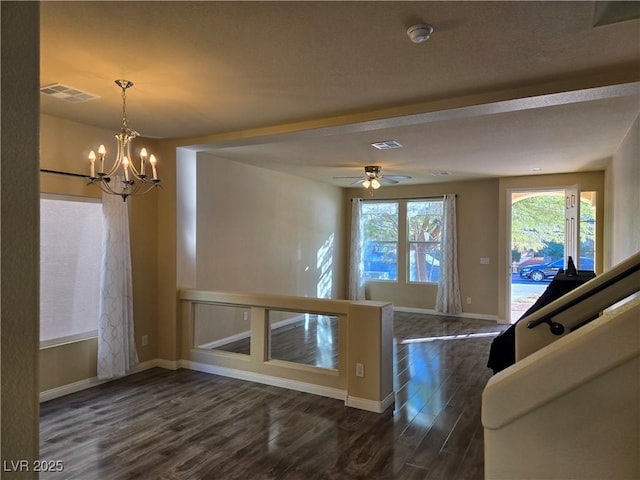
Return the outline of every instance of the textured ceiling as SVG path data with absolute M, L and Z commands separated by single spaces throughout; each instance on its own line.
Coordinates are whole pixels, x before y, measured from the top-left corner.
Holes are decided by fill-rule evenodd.
M 345 186 L 350 182 L 335 176 L 359 175 L 366 164 L 381 164 L 385 173 L 413 176 L 403 184 L 500 176 L 532 174 L 533 166 L 545 173 L 601 169 L 616 150 L 640 110 L 640 20 L 633 19 L 596 27 L 595 2 L 366 2 L 55 2 L 41 2 L 41 86 L 57 82 L 100 96 L 96 101 L 72 104 L 42 95 L 41 108 L 44 113 L 116 130 L 120 121 L 120 90 L 112 81 L 123 77 L 136 83 L 127 96 L 130 123 L 145 137 L 185 138 L 183 143 L 218 156 Z M 411 44 L 405 29 L 416 23 L 431 23 L 435 30 L 429 42 Z M 368 143 L 394 139 L 405 145 L 401 150 L 375 151 Z M 433 176 L 433 172 L 450 172 L 448 176 Z

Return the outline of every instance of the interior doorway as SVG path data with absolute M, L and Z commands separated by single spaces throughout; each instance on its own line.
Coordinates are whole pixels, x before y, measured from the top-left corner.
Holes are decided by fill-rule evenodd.
M 566 268 L 566 257 L 571 253 L 578 268 L 584 270 L 594 270 L 596 246 L 595 241 L 596 211 L 595 192 L 580 192 L 574 189 L 527 189 L 510 191 L 508 198 L 509 202 L 510 234 L 509 243 L 511 250 L 510 275 L 507 275 L 509 298 L 507 312 L 510 323 L 515 323 L 538 299 L 559 270 Z M 576 192 L 580 199 L 578 213 L 579 219 L 577 228 L 569 228 L 565 215 L 567 208 L 566 199 Z M 573 253 L 567 251 L 566 245 L 574 246 Z M 568 242 L 565 235 L 571 233 L 572 237 Z

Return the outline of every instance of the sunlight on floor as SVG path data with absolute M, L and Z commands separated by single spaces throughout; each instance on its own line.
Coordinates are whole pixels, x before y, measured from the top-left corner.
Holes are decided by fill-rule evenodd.
M 456 340 L 476 338 L 481 338 L 486 337 L 497 336 L 502 332 L 485 332 L 481 333 L 474 333 L 454 335 L 440 336 L 408 339 L 400 342 L 402 344 L 422 343 L 440 340 Z

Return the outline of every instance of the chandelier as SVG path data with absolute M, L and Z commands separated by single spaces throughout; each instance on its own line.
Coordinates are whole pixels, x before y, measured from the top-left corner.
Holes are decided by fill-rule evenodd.
M 131 154 L 132 141 L 140 134 L 130 127 L 126 114 L 126 90 L 133 86 L 133 82 L 123 79 L 114 81 L 122 90 L 122 124 L 120 132 L 115 135 L 117 143 L 116 157 L 111 167 L 105 170 L 105 162 L 106 150 L 103 144 L 98 149 L 98 155 L 92 150 L 89 155 L 90 169 L 90 184 L 98 186 L 104 193 L 121 196 L 125 202 L 128 197 L 148 193 L 151 189 L 160 186 L 160 180 L 157 175 L 156 158 L 152 153 L 149 157 L 146 149 L 142 148 L 138 155 L 139 159 L 138 168 Z M 151 170 L 151 174 L 149 176 L 147 162 Z

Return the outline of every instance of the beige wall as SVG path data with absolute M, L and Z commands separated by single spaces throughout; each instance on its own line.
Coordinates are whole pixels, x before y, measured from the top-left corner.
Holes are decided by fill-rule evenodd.
M 177 297 L 178 286 L 177 267 L 177 239 L 180 231 L 178 227 L 177 191 L 176 186 L 176 150 L 180 144 L 174 141 L 158 141 L 157 148 L 158 168 L 162 168 L 160 174 L 162 178 L 162 188 L 157 191 L 157 208 L 156 212 L 157 232 L 157 252 L 156 265 L 157 271 L 156 284 L 157 288 L 156 311 L 157 357 L 164 360 L 173 361 L 178 360 L 180 340 L 179 315 Z
M 417 198 L 439 196 L 449 193 L 456 193 L 457 200 L 458 249 L 460 284 L 464 313 L 497 316 L 497 284 L 493 279 L 497 278 L 498 258 L 497 238 L 498 218 L 498 179 L 474 181 L 442 183 L 427 185 L 384 187 L 376 191 L 373 198 Z M 403 278 L 396 282 L 367 282 L 367 299 L 393 302 L 396 306 L 426 309 L 434 309 L 437 290 L 437 284 L 409 284 Z M 350 199 L 355 197 L 370 198 L 364 189 L 348 189 L 344 209 L 350 213 Z M 480 264 L 480 257 L 489 258 L 489 264 Z M 471 304 L 466 303 L 467 297 L 471 298 Z
M 611 220 L 610 229 L 606 233 L 606 240 L 609 246 L 605 259 L 605 267 L 611 267 L 640 250 L 640 117 L 637 117 L 626 136 L 622 144 L 610 162 L 606 174 L 606 187 L 607 193 L 606 210 Z
M 344 238 L 342 212 L 342 190 L 336 187 L 199 153 L 197 162 L 196 275 L 196 288 L 207 290 L 236 291 L 330 298 L 341 298 L 344 294 L 345 263 L 341 255 Z
M 0 173 L 1 187 L 0 219 L 1 225 L 0 260 L 1 264 L 0 323 L 0 376 L 1 462 L 25 460 L 31 465 L 39 456 L 38 360 L 39 332 L 38 305 L 39 273 L 38 154 L 39 6 L 38 2 L 1 2 L 2 77 L 1 88 L 2 116 L 1 121 L 2 132 Z M 37 478 L 37 473 L 2 472 L 2 479 Z
M 250 321 L 251 307 L 222 305 L 198 304 L 194 306 L 193 345 L 204 348 L 213 348 L 210 343 L 227 339 L 225 343 L 230 343 L 229 337 L 234 337 L 238 335 L 243 335 L 250 336 L 251 319 Z
M 129 198 L 134 308 L 135 331 L 138 355 L 141 362 L 157 358 L 156 324 L 157 274 L 156 191 L 143 196 Z M 115 145 L 114 133 L 120 125 L 115 124 L 113 130 L 100 129 L 47 115 L 40 115 L 40 135 L 41 168 L 81 174 L 88 173 L 87 153 L 102 143 L 107 147 L 107 158 L 112 158 Z M 96 364 L 94 355 L 97 350 L 96 338 L 42 350 L 40 356 L 40 392 L 96 377 Z M 88 186 L 85 179 L 44 173 L 40 175 L 42 192 L 72 195 L 99 197 L 101 193 L 97 187 Z M 147 146 L 148 151 L 155 151 L 154 141 L 138 138 L 133 146 Z M 141 335 L 148 335 L 149 346 L 141 347 Z M 159 168 L 162 175 L 162 159 L 159 157 Z

